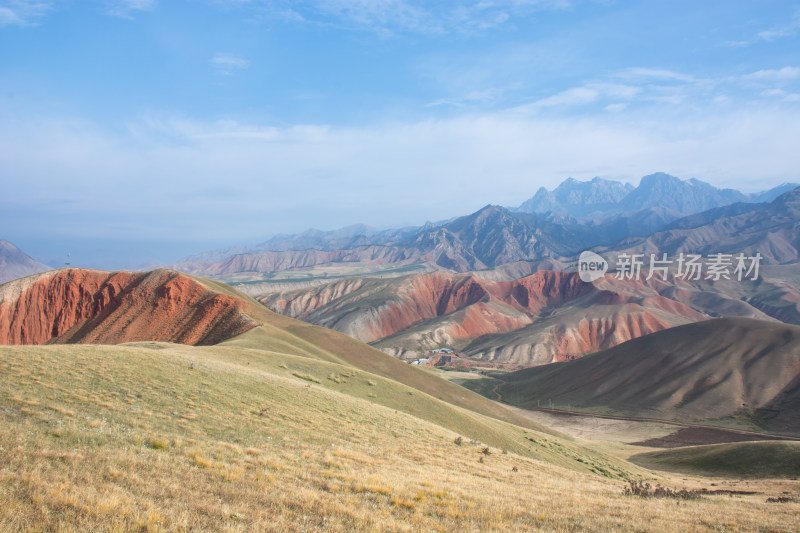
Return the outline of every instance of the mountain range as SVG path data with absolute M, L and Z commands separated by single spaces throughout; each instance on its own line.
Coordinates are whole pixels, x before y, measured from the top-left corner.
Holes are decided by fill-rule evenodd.
M 569 262 L 583 249 L 594 248 L 616 251 L 662 247 L 668 252 L 730 241 L 729 246 L 738 246 L 738 233 L 726 234 L 726 227 L 752 228 L 747 242 L 766 248 L 769 262 L 783 263 L 797 258 L 793 229 L 790 223 L 794 207 L 791 198 L 770 209 L 762 205 L 793 189 L 796 184 L 787 183 L 760 193 L 746 194 L 730 189 L 719 189 L 697 179 L 683 180 L 664 173 L 655 173 L 642 178 L 639 186 L 598 178 L 585 182 L 567 179 L 552 191 L 542 188 L 529 200 L 515 209 L 489 205 L 472 214 L 438 222 L 428 222 L 422 226 L 379 230 L 360 223 L 332 231 L 310 230 L 294 235 L 277 235 L 257 245 L 231 247 L 190 256 L 166 267 L 193 274 L 225 279 L 244 273 L 262 275 L 336 265 L 359 268 L 368 273 L 413 266 L 421 270 L 446 270 L 462 272 L 493 268 L 522 261 Z M 0 241 L 0 282 L 47 270 L 48 266 L 38 263 L 7 241 Z M 774 213 L 786 222 L 777 232 L 770 218 Z
M 763 246 L 765 263 L 787 263 L 797 259 L 796 205 L 798 193 L 789 184 L 750 196 L 728 189 L 718 189 L 697 180 L 684 181 L 665 174 L 645 176 L 638 188 L 630 190 L 598 219 L 577 219 L 569 215 L 555 216 L 555 211 L 537 214 L 488 205 L 474 213 L 448 221 L 419 227 L 377 232 L 360 225 L 333 232 L 310 231 L 296 236 L 276 238 L 252 249 L 240 250 L 227 257 L 220 253 L 197 256 L 167 267 L 198 275 L 226 279 L 245 273 L 260 275 L 338 265 L 376 272 L 390 268 L 415 266 L 424 270 L 476 271 L 524 261 L 571 262 L 582 250 L 593 249 L 616 252 L 637 250 L 670 253 L 681 251 L 697 253 L 708 251 L 712 245 L 722 245 L 720 251 L 751 252 Z M 597 205 L 611 205 L 606 200 L 627 190 L 623 185 L 597 179 L 586 183 L 566 181 L 558 197 L 576 209 L 588 210 Z M 770 203 L 729 202 L 739 199 L 761 200 L 773 198 Z M 571 187 L 575 195 L 565 194 Z M 606 192 L 593 194 L 595 188 Z M 747 234 L 746 244 L 740 237 Z

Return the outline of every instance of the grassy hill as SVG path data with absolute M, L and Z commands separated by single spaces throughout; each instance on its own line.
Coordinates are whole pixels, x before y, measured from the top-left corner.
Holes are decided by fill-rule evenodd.
M 399 383 L 340 364 L 303 357 L 235 347 L 195 347 L 162 343 L 137 343 L 118 346 L 29 346 L 0 348 L 0 464 L 0 530 L 84 530 L 351 531 L 500 531 L 542 529 L 709 530 L 733 522 L 748 530 L 767 523 L 777 530 L 790 530 L 800 507 L 794 503 L 774 508 L 755 498 L 733 505 L 718 497 L 676 508 L 675 503 L 622 496 L 623 478 L 652 477 L 646 471 L 563 439 L 498 421 L 442 402 Z M 406 411 L 421 403 L 428 419 L 443 420 L 450 429 Z

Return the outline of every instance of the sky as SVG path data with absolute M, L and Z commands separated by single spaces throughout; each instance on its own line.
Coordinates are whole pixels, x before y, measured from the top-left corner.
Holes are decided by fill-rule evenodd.
M 408 226 L 468 214 L 489 203 L 516 207 L 542 187 L 552 188 L 568 177 L 586 181 L 596 176 L 638 184 L 640 177 L 658 171 L 752 192 L 800 179 L 800 1 L 561 0 L 453 1 L 381 0 L 108 0 L 0 0 L 0 235 L 50 266 L 61 266 L 69 252 L 74 265 L 112 269 L 172 262 L 191 253 L 264 240 L 272 235 L 364 223 L 381 228 Z

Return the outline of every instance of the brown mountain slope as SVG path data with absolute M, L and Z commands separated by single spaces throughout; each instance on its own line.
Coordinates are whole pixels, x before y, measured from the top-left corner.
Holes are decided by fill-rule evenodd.
M 800 327 L 745 318 L 725 318 L 685 325 L 645 336 L 578 360 L 527 369 L 506 375 L 497 390 L 507 402 L 526 407 L 536 406 L 539 401 L 606 411 L 632 416 L 677 419 L 684 421 L 714 420 L 734 416 L 769 430 L 800 433 Z
M 575 273 L 540 271 L 518 280 L 494 281 L 467 274 L 452 274 L 441 271 L 386 280 L 370 279 L 349 279 L 310 289 L 267 295 L 261 300 L 273 310 L 339 331 L 403 358 L 415 358 L 438 346 L 452 346 L 475 358 L 493 362 L 524 365 L 543 364 L 578 356 L 618 344 L 634 337 L 676 325 L 707 318 L 705 314 L 677 301 L 661 296 L 653 284 L 612 282 L 593 284 L 583 283 Z
M 0 287 L 0 344 L 89 343 L 111 344 L 147 340 L 173 342 L 195 345 L 215 344 L 256 327 L 257 322 L 245 314 L 243 303 L 228 295 L 216 293 L 190 277 L 165 270 L 158 270 L 148 273 L 116 272 L 112 273 L 77 269 L 64 269 L 17 280 Z

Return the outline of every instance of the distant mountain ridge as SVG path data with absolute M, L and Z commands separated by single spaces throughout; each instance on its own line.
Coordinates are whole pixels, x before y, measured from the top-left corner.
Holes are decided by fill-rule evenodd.
M 578 181 L 572 178 L 568 178 L 557 187 L 551 191 L 543 187 L 539 188 L 534 196 L 514 210 L 529 213 L 537 213 L 560 212 L 575 216 L 582 216 L 589 212 L 610 210 L 635 189 L 631 184 L 596 177 L 592 180 L 585 182 Z
M 597 177 L 590 181 L 582 182 L 569 178 L 551 191 L 541 187 L 533 197 L 522 204 L 515 211 L 540 214 L 558 213 L 580 218 L 604 216 L 653 208 L 660 208 L 672 212 L 676 218 L 739 202 L 760 203 L 772 201 L 781 194 L 798 186 L 794 183 L 786 183 L 766 191 L 748 194 L 732 189 L 720 189 L 695 178 L 684 180 L 662 172 L 643 176 L 637 188 L 629 184 Z
M 768 204 L 735 204 L 701 213 L 675 221 L 664 229 L 645 238 L 628 238 L 606 249 L 613 252 L 666 253 L 673 255 L 681 253 L 693 253 L 705 255 L 719 253 L 761 255 L 765 263 L 778 264 L 800 261 L 800 187 L 782 194 Z
M 382 231 L 360 224 L 331 231 L 310 230 L 296 235 L 279 235 L 251 248 L 233 248 L 194 256 L 166 267 L 198 275 L 225 278 L 243 273 L 258 275 L 343 264 L 368 268 L 390 265 L 459 272 L 482 270 L 521 261 L 569 261 L 585 249 L 623 250 L 634 247 L 650 250 L 655 242 L 651 238 L 660 232 L 684 230 L 710 223 L 717 218 L 772 209 L 771 204 L 747 203 L 753 200 L 774 199 L 793 184 L 785 184 L 767 191 L 749 195 L 730 189 L 719 189 L 697 179 L 683 180 L 661 172 L 643 177 L 638 187 L 599 178 L 584 183 L 569 178 L 553 191 L 541 189 L 534 198 L 522 205 L 531 210 L 551 209 L 546 212 L 526 212 L 489 204 L 472 214 L 442 222 Z M 799 256 L 792 228 L 784 228 L 784 235 L 769 245 L 782 251 L 768 254 L 771 262 L 785 262 Z M 719 241 L 735 239 L 736 235 L 725 236 L 723 225 L 710 233 Z M 693 240 L 687 237 L 683 251 L 688 251 Z
M 50 270 L 52 268 L 36 261 L 9 241 L 0 239 L 0 284 L 16 279 L 34 274 Z

